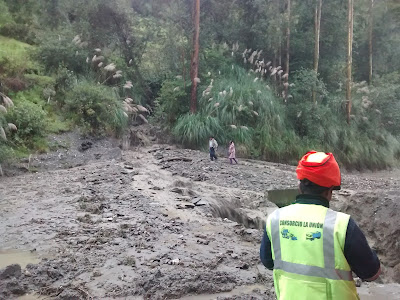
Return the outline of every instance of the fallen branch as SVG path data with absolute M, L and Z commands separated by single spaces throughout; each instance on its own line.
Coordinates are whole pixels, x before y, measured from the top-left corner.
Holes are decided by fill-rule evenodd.
M 165 147 L 160 147 L 162 148 L 159 148 L 148 150 L 148 153 L 153 153 L 158 151 L 167 150 L 171 150 L 171 148 L 169 147 L 163 148 Z
M 162 160 L 161 163 L 176 161 L 180 161 L 191 162 L 192 160 L 193 159 L 182 157 L 173 157 L 175 158 L 170 158 Z
M 43 287 L 39 290 L 38 294 L 48 296 L 53 298 L 54 297 L 58 297 L 64 290 L 69 289 L 75 290 L 79 292 L 82 296 L 82 298 L 80 299 L 91 300 L 94 298 L 89 293 L 89 292 L 84 289 L 84 287 L 78 285 L 70 284 L 71 283 L 67 284 L 68 285 L 57 287 L 50 287 L 52 286 Z

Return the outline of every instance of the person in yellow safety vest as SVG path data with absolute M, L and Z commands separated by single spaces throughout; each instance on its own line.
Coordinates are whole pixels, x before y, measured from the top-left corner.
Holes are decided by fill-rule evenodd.
M 299 300 L 344 299 L 359 299 L 352 273 L 353 272 L 363 280 L 372 281 L 378 278 L 381 272 L 379 259 L 369 246 L 364 234 L 349 215 L 329 209 L 329 202 L 332 197 L 332 191 L 340 189 L 341 179 L 339 167 L 333 155 L 329 153 L 310 151 L 300 161 L 296 170 L 297 176 L 300 181 L 299 187 L 300 193 L 296 198 L 294 204 L 278 209 L 268 216 L 265 232 L 261 243 L 260 256 L 262 263 L 269 269 L 273 270 L 274 283 L 277 299 Z

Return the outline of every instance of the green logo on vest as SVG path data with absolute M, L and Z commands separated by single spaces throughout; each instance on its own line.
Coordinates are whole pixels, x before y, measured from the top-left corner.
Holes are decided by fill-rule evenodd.
M 321 237 L 321 232 L 317 231 L 318 232 L 310 232 L 306 234 L 306 240 L 314 241 L 312 240 L 316 239 L 320 239 Z
M 297 238 L 294 234 L 290 233 L 288 229 L 283 229 L 281 232 L 282 237 L 290 240 L 297 240 Z

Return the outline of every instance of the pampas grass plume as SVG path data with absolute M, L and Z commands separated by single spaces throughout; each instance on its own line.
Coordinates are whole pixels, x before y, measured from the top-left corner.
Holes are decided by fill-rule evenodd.
M 13 131 L 17 131 L 17 129 L 16 125 L 12 123 L 8 123 L 8 128 Z
M 143 115 L 139 114 L 138 116 L 146 123 L 148 123 L 148 121 Z
M 148 113 L 149 112 L 148 109 L 141 105 L 136 105 L 137 109 L 142 112 L 147 112 Z
M 0 136 L 5 140 L 7 140 L 7 138 L 4 130 L 1 126 L 0 129 Z
M 113 63 L 111 63 L 104 67 L 105 70 L 111 72 L 115 71 L 116 67 L 117 66 Z

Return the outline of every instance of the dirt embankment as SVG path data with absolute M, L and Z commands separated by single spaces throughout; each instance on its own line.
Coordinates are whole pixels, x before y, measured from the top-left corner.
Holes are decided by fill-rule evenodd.
M 354 219 L 366 235 L 371 247 L 375 250 L 383 265 L 384 274 L 382 277 L 385 282 L 394 281 L 400 283 L 400 206 L 399 201 L 400 199 L 399 190 L 386 189 L 378 191 L 359 191 L 347 194 L 338 195 L 339 201 L 335 205 L 335 209 L 350 214 Z
M 0 298 L 8 299 L 32 290 L 61 299 L 109 298 L 116 297 L 136 299 L 274 299 L 271 273 L 260 264 L 258 250 L 266 215 L 277 207 L 263 196 L 266 190 L 296 187 L 297 182 L 293 166 L 248 160 L 239 161 L 239 165 L 229 165 L 227 160 L 209 161 L 206 153 L 160 145 L 121 152 L 117 144 L 93 141 L 86 150 L 87 140 L 71 139 L 72 150 L 33 158 L 30 164 L 41 172 L 0 179 L 0 216 L 2 223 L 0 230 L 0 261 L 2 250 L 11 249 L 29 250 L 41 260 L 39 264 L 28 264 L 24 270 L 14 266 L 0 272 Z M 394 238 L 398 231 L 398 185 L 389 173 L 383 173 L 387 180 L 374 180 L 375 174 L 344 175 L 344 184 L 352 187 L 340 193 L 333 205 L 351 214 L 369 236 L 387 269 L 386 282 L 398 277 L 398 242 Z M 58 162 L 64 158 L 68 168 Z M 378 193 L 375 188 L 385 190 Z

